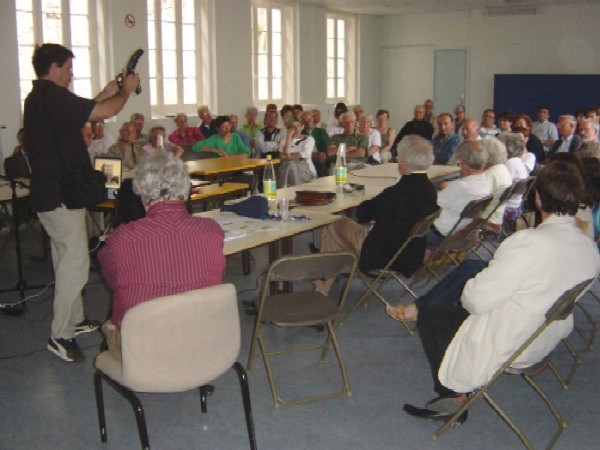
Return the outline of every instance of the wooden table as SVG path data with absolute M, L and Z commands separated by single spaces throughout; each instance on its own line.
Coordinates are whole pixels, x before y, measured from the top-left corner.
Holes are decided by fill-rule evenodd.
M 229 157 L 222 158 L 211 158 L 185 162 L 190 176 L 194 176 L 202 178 L 213 178 L 222 175 L 245 170 L 255 170 L 264 167 L 267 161 L 266 159 Z M 280 160 L 272 160 L 273 164 L 278 164 Z
M 360 178 L 372 178 L 376 179 L 381 178 L 390 178 L 397 180 L 399 176 L 398 167 L 398 163 L 385 163 L 387 164 L 374 165 L 361 169 L 356 170 L 351 172 L 351 174 Z M 427 172 L 430 180 L 435 183 L 449 177 L 460 175 L 460 166 L 438 165 L 431 165 Z
M 214 210 L 195 214 L 196 216 L 214 219 L 220 223 L 226 234 L 223 251 L 225 255 L 229 255 L 241 252 L 242 256 L 243 271 L 246 276 L 249 272 L 249 250 L 267 244 L 269 245 L 269 259 L 270 263 L 279 257 L 279 247 L 281 243 L 282 254 L 291 254 L 293 250 L 292 245 L 292 237 L 296 235 L 322 227 L 341 219 L 339 215 L 325 213 L 311 212 L 306 214 L 308 220 L 289 220 L 284 222 L 271 220 L 263 221 L 256 219 L 250 219 L 238 216 L 234 213 Z M 241 237 L 229 237 L 228 225 L 241 229 L 245 224 L 247 232 Z M 278 292 L 278 283 L 271 283 L 271 293 Z M 288 285 L 283 288 L 288 291 L 292 288 Z

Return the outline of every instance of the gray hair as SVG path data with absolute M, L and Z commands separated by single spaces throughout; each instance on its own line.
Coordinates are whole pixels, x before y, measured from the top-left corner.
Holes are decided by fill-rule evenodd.
M 344 120 L 348 119 L 356 121 L 356 120 L 355 116 L 353 112 L 348 111 L 340 115 L 338 119 L 340 124 L 341 125 Z
M 372 123 L 373 123 L 373 119 L 371 114 L 367 113 L 363 113 L 359 118 L 359 121 L 364 120 L 368 120 Z
M 406 135 L 397 146 L 397 157 L 398 161 L 406 161 L 408 167 L 411 171 L 422 170 L 426 170 L 434 163 L 433 147 L 430 141 L 417 135 Z
M 182 161 L 169 152 L 157 152 L 154 154 L 145 156 L 140 160 L 135 169 L 135 175 L 133 181 L 134 191 L 139 193 L 143 204 L 146 205 L 154 201 L 160 200 L 164 201 L 171 200 L 177 200 L 186 201 L 189 195 L 190 187 L 190 180 L 185 166 Z
M 573 152 L 582 159 L 587 158 L 596 158 L 600 160 L 600 142 L 593 140 L 584 141 L 580 147 Z
M 589 124 L 591 128 L 597 132 L 599 131 L 600 127 L 598 122 L 594 120 L 585 118 L 581 121 L 582 125 L 584 123 Z
M 481 140 L 464 140 L 455 150 L 460 156 L 460 160 L 465 164 L 475 170 L 483 170 L 487 164 L 489 155 L 488 151 Z
M 560 121 L 565 120 L 569 122 L 572 126 L 572 128 L 575 128 L 577 124 L 577 119 L 572 115 L 563 115 L 559 116 L 559 121 L 558 121 L 560 124 Z
M 505 163 L 507 159 L 507 152 L 506 147 L 503 142 L 494 137 L 489 137 L 482 140 L 482 145 L 487 149 L 488 153 L 488 160 L 487 165 L 492 166 Z
M 523 138 L 517 133 L 502 132 L 497 137 L 506 147 L 507 152 L 507 156 L 509 159 L 515 157 L 521 157 L 525 150 L 525 143 Z
M 248 106 L 246 109 L 246 113 L 251 112 L 255 114 L 258 114 L 258 111 L 256 107 L 252 106 Z

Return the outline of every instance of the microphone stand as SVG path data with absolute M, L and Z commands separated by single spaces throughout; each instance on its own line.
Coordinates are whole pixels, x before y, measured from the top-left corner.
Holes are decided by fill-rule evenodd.
M 15 315 L 23 314 L 25 307 L 24 301 L 25 297 L 25 290 L 32 289 L 37 289 L 44 286 L 36 286 L 28 287 L 23 274 L 21 251 L 21 242 L 18 219 L 17 190 L 17 185 L 25 189 L 29 189 L 29 185 L 8 176 L 0 175 L 0 179 L 8 180 L 10 183 L 12 195 L 11 199 L 12 205 L 12 220 L 14 224 L 18 278 L 18 282 L 15 288 L 9 289 L 0 289 L 0 293 L 7 292 L 11 292 L 17 290 L 20 292 L 20 301 L 13 303 L 0 303 L 0 313 Z

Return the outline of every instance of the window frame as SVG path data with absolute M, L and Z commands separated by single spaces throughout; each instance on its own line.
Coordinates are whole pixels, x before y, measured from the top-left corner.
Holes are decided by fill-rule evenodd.
M 330 97 L 328 85 L 330 79 L 329 75 L 326 71 L 326 97 L 328 103 L 334 103 L 343 102 L 347 104 L 352 104 L 356 102 L 357 94 L 357 59 L 358 46 L 357 37 L 357 20 L 354 16 L 337 13 L 327 12 L 326 17 L 326 67 L 330 58 L 327 40 L 330 40 L 327 31 L 329 20 L 335 20 L 335 40 L 339 39 L 337 31 L 338 27 L 337 21 L 340 20 L 344 21 L 344 86 L 345 91 L 343 95 L 339 95 L 338 86 L 339 79 L 338 75 L 337 52 L 337 41 L 334 47 L 334 76 L 335 96 Z
M 60 44 L 72 50 L 75 55 L 74 68 L 74 82 L 68 88 L 82 97 L 93 98 L 95 94 L 100 91 L 104 81 L 106 81 L 106 65 L 99 59 L 100 49 L 103 45 L 99 31 L 98 19 L 103 17 L 103 12 L 101 2 L 87 0 L 88 38 L 88 45 L 73 47 L 73 37 L 72 19 L 73 15 L 81 15 L 71 12 L 71 0 L 60 0 L 61 10 L 61 30 L 62 38 Z M 23 90 L 24 83 L 31 82 L 37 78 L 31 66 L 31 58 L 35 45 L 39 45 L 45 42 L 44 33 L 44 13 L 42 9 L 42 0 L 30 0 L 32 11 L 22 9 L 19 0 L 15 0 L 15 12 L 17 27 L 18 62 L 19 74 L 21 109 L 23 109 L 25 99 L 31 88 Z M 88 48 L 89 58 L 89 77 L 78 77 L 89 80 L 89 92 L 82 92 L 75 89 L 76 82 L 78 78 L 76 67 L 81 58 L 77 60 L 78 48 Z M 19 42 L 19 11 L 31 12 L 33 25 L 33 44 Z M 23 76 L 24 70 L 31 70 L 33 78 Z M 22 49 L 30 48 L 29 54 L 21 53 Z M 28 69 L 24 68 L 21 64 L 28 64 Z M 93 67 L 100 67 L 100 70 L 92 70 Z
M 266 107 L 268 103 L 283 104 L 293 102 L 295 81 L 294 75 L 295 71 L 294 36 L 294 9 L 289 2 L 277 1 L 253 0 L 251 10 L 252 56 L 252 91 L 253 104 L 258 107 Z M 281 19 L 281 97 L 273 97 L 273 82 L 272 27 L 268 28 L 269 32 L 267 53 L 268 59 L 268 97 L 259 99 L 258 52 L 258 39 L 257 18 L 259 8 L 266 8 L 269 24 L 271 23 L 273 9 L 280 10 Z
M 195 77 L 184 77 L 184 51 L 183 40 L 182 0 L 171 0 L 175 5 L 175 37 L 176 69 L 175 77 L 177 96 L 177 104 L 164 104 L 164 86 L 162 29 L 165 22 L 161 21 L 162 15 L 161 0 L 148 0 L 148 4 L 153 1 L 154 7 L 154 33 L 148 32 L 148 51 L 154 50 L 156 66 L 154 70 L 155 77 L 150 77 L 153 70 L 150 66 L 152 62 L 149 57 L 149 89 L 156 89 L 156 98 L 154 102 L 150 93 L 150 108 L 152 117 L 164 117 L 174 115 L 178 113 L 195 111 L 198 104 L 211 104 L 211 73 L 209 69 L 209 56 L 210 40 L 208 15 L 211 13 L 208 0 L 194 0 L 194 24 L 195 46 L 194 53 Z M 184 103 L 184 80 L 195 79 L 195 89 L 196 93 L 194 101 L 190 103 Z M 155 42 L 151 45 L 150 38 L 154 34 Z M 185 60 L 185 64 L 189 64 L 189 60 Z M 150 27 L 150 20 L 147 25 Z

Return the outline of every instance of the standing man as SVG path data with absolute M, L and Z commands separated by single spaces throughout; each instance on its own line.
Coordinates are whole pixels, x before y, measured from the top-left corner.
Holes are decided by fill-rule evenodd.
M 85 221 L 85 209 L 66 209 L 61 183 L 62 174 L 92 168 L 81 131 L 86 122 L 110 118 L 118 113 L 139 84 L 139 74 L 124 74 L 121 88 L 113 81 L 93 100 L 79 97 L 68 90 L 73 77 L 73 52 L 59 44 L 44 44 L 35 48 L 32 60 L 34 70 L 38 79 L 33 81 L 33 88 L 24 103 L 24 125 L 27 137 L 25 144 L 32 168 L 30 197 L 31 205 L 51 239 L 52 255 L 55 277 L 54 312 L 51 335 L 46 348 L 67 362 L 81 361 L 85 358 L 75 339 L 75 335 L 96 330 L 100 324 L 85 318 L 81 293 L 88 280 L 89 262 Z

